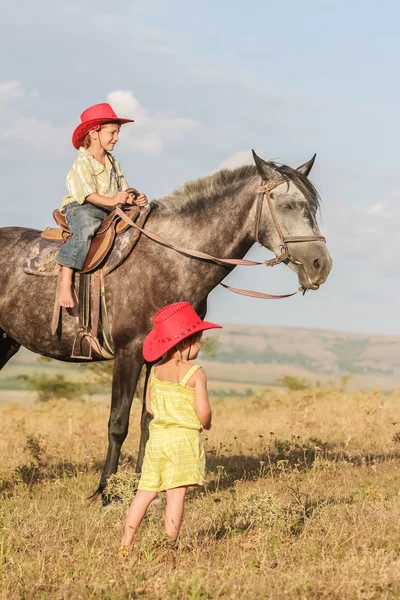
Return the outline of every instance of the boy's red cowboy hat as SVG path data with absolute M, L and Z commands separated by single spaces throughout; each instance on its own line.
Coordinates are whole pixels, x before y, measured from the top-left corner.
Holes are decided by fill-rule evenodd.
M 197 314 L 189 302 L 179 302 L 165 306 L 152 317 L 154 327 L 145 339 L 143 349 L 143 355 L 146 361 L 153 362 L 159 359 L 168 351 L 184 339 L 190 337 L 198 332 L 214 328 L 221 328 L 222 326 L 209 322 L 203 321 Z
M 72 141 L 73 145 L 76 149 L 80 148 L 87 133 L 93 129 L 98 130 L 102 124 L 113 122 L 121 125 L 130 122 L 135 122 L 131 119 L 121 118 L 117 116 L 111 106 L 107 103 L 102 103 L 91 106 L 81 114 L 81 122 L 74 131 L 72 137 Z

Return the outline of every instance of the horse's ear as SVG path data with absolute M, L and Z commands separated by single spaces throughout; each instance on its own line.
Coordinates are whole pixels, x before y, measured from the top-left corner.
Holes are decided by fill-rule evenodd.
M 314 154 L 314 156 L 307 162 L 298 167 L 296 170 L 297 171 L 303 175 L 307 177 L 308 177 L 309 174 L 314 164 L 316 158 L 316 154 Z
M 253 149 L 252 151 L 253 157 L 257 170 L 259 174 L 264 180 L 271 181 L 278 179 L 280 175 L 272 166 L 257 155 Z

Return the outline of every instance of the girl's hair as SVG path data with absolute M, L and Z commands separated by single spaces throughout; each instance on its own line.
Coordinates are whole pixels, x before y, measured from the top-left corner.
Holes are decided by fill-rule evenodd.
M 91 143 L 90 132 L 88 132 L 85 137 L 83 141 L 82 146 L 86 149 L 88 149 L 89 148 Z M 106 125 L 113 124 L 121 125 L 117 122 L 109 121 L 111 122 L 106 123 L 101 125 L 99 130 L 100 130 L 106 126 Z
M 198 332 L 187 338 L 186 338 L 180 342 L 166 353 L 171 356 L 175 359 L 177 365 L 183 360 L 182 355 L 182 344 L 185 342 L 190 342 L 190 346 L 194 343 L 199 339 L 201 338 L 202 332 Z

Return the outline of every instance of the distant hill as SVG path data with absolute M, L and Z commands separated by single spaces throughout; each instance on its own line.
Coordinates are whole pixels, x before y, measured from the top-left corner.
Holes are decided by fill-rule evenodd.
M 225 325 L 222 330 L 214 331 L 209 334 L 218 337 L 217 355 L 215 361 L 207 359 L 207 363 L 216 363 L 226 365 L 226 373 L 230 372 L 240 365 L 241 374 L 245 364 L 253 372 L 257 366 L 262 366 L 270 383 L 273 374 L 296 374 L 324 382 L 352 372 L 353 385 L 360 387 L 375 387 L 391 388 L 400 386 L 400 335 L 366 335 L 324 330 L 266 326 Z
M 400 378 L 400 336 L 382 336 L 356 334 L 331 331 L 282 327 L 227 325 L 217 334 L 219 342 L 217 349 L 217 361 L 227 363 L 277 364 L 300 367 L 321 374 L 335 374 L 345 371 L 356 373 L 373 373 L 377 375 L 392 375 Z
M 225 325 L 223 329 L 206 332 L 207 336 L 216 336 L 218 340 L 216 359 L 203 356 L 200 362 L 206 366 L 211 388 L 247 390 L 276 385 L 276 379 L 284 375 L 292 375 L 309 379 L 311 383 L 325 385 L 331 382 L 338 382 L 343 374 L 352 373 L 349 386 L 360 388 L 378 387 L 382 389 L 392 389 L 400 387 L 400 335 L 366 335 L 323 330 L 268 326 Z M 37 364 L 36 356 L 22 349 L 0 373 L 0 400 L 3 390 L 19 388 L 18 375 L 30 372 L 34 369 L 51 369 L 68 373 L 70 378 L 80 378 L 83 372 L 79 366 L 56 362 Z

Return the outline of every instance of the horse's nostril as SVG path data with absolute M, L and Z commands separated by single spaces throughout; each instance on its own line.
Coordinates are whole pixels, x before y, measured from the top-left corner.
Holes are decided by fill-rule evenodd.
M 319 270 L 321 266 L 321 262 L 318 258 L 314 260 L 314 266 L 316 270 Z

